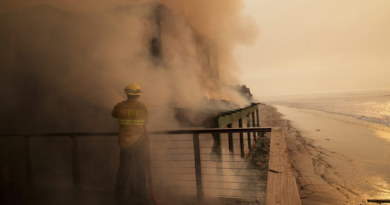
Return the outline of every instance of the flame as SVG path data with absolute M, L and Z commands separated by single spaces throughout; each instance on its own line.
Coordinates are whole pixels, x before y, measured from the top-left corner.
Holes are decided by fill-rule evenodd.
M 230 103 L 231 101 L 230 97 L 214 91 L 210 89 L 205 93 L 207 94 L 205 94 L 208 100 L 217 100 L 226 101 Z

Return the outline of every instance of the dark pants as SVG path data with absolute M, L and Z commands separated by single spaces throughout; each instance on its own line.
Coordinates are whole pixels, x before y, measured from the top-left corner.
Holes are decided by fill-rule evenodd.
M 147 194 L 147 176 L 146 147 L 144 141 L 139 141 L 128 148 L 120 148 L 120 163 L 116 178 L 115 191 L 117 196 L 122 196 L 126 188 L 127 181 L 129 181 L 130 195 L 139 199 L 140 200 L 146 200 Z

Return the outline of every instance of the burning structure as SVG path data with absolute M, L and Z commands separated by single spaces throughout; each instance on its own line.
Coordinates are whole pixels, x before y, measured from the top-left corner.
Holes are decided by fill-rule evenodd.
M 137 82 L 145 93 L 141 99 L 149 105 L 151 115 L 150 124 L 151 129 L 166 129 L 174 127 L 214 127 L 225 126 L 229 120 L 234 118 L 232 113 L 218 119 L 216 117 L 233 109 L 243 108 L 249 104 L 251 95 L 249 88 L 229 85 L 221 80 L 225 70 L 221 68 L 217 43 L 195 29 L 183 18 L 163 4 L 152 2 L 147 2 L 142 4 L 121 6 L 99 13 L 73 13 L 44 4 L 7 13 L 0 15 L 0 65 L 3 73 L 0 77 L 0 88 L 6 99 L 0 102 L 0 113 L 1 133 L 87 132 L 103 132 L 117 130 L 117 122 L 110 117 L 111 110 L 117 102 L 123 100 L 123 88 L 131 82 Z M 80 160 L 84 168 L 79 171 L 83 177 L 83 186 L 98 190 L 111 189 L 117 163 L 117 155 L 116 139 L 105 137 L 98 138 L 85 138 L 79 141 L 83 157 Z M 55 188 L 68 188 L 73 186 L 71 171 L 60 168 L 69 167 L 69 139 L 54 140 L 36 137 L 33 142 L 34 166 L 36 170 L 45 170 L 35 174 L 37 186 Z M 17 138 L 4 142 L 0 140 L 0 153 L 8 159 L 7 166 L 9 182 L 15 187 L 22 187 L 26 184 L 24 162 L 16 160 L 25 157 L 24 153 L 13 150 L 23 150 L 24 143 Z M 104 158 L 104 169 L 94 166 L 101 162 Z M 91 151 L 104 150 L 96 154 Z M 90 176 L 89 172 L 94 172 L 96 176 Z
M 0 89 L 7 94 L 7 100 L 1 102 L 2 115 L 1 122 L 4 126 L 0 129 L 4 133 L 21 132 L 19 124 L 23 123 L 24 132 L 77 131 L 87 130 L 92 131 L 112 130 L 116 124 L 107 118 L 109 110 L 122 97 L 118 94 L 129 81 L 137 82 L 150 94 L 143 100 L 152 105 L 151 110 L 168 105 L 168 108 L 199 109 L 209 108 L 226 110 L 240 106 L 232 106 L 237 102 L 231 102 L 231 93 L 242 106 L 249 102 L 234 89 L 220 82 L 220 73 L 217 44 L 206 36 L 198 32 L 183 18 L 176 14 L 165 5 L 154 2 L 117 7 L 106 12 L 95 14 L 80 14 L 64 11 L 45 4 L 0 15 L 0 65 L 3 71 Z M 54 116 L 62 120 L 49 120 Z M 181 117 L 181 109 L 177 109 Z M 95 119 L 90 123 L 91 118 Z

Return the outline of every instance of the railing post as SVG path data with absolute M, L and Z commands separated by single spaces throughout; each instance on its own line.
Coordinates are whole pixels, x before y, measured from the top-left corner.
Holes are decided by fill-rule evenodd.
M 79 150 L 78 143 L 76 137 L 77 136 L 71 136 L 72 142 L 72 159 L 73 177 L 73 183 L 74 187 L 76 190 L 80 189 L 81 185 L 80 168 Z
M 204 192 L 203 194 L 203 189 L 201 167 L 201 159 L 200 148 L 199 133 L 194 133 L 193 136 L 194 157 L 195 161 L 195 167 L 196 181 L 197 193 L 197 197 L 198 201 L 201 201 L 203 198 Z
M 251 140 L 250 133 L 251 132 L 247 131 L 247 135 L 248 147 L 250 151 L 251 149 Z M 250 116 L 248 113 L 247 118 L 248 116 L 247 128 L 251 127 L 250 126 Z
M 214 142 L 213 146 L 216 151 L 216 154 L 219 156 L 221 156 L 221 144 L 220 133 L 212 133 Z M 220 128 L 219 121 L 219 116 L 214 118 L 215 127 Z
M 243 158 L 245 157 L 244 146 L 243 132 L 238 133 L 240 134 L 240 147 L 241 157 Z M 239 121 L 239 128 L 242 128 L 243 127 L 242 118 L 240 118 Z
M 229 151 L 233 153 L 234 153 L 234 149 L 233 138 L 233 133 L 230 133 L 229 131 L 228 135 L 229 147 Z M 228 128 L 232 128 L 232 123 L 231 123 L 227 125 Z
M 255 111 L 253 111 L 252 114 L 252 127 L 255 127 L 256 126 L 255 121 Z M 256 142 L 256 132 L 253 132 L 254 142 Z
M 28 186 L 31 188 L 33 188 L 35 184 L 34 174 L 33 165 L 33 160 L 32 149 L 31 138 L 29 137 L 25 137 L 25 152 L 26 166 L 26 170 Z
M 259 116 L 259 108 L 257 107 L 256 111 L 257 123 L 257 127 L 260 127 Z M 262 135 L 260 136 L 263 137 L 263 133 L 260 134 L 260 133 L 258 134 Z

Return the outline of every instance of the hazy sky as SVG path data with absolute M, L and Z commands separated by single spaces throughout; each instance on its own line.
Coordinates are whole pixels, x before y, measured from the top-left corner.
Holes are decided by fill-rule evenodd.
M 241 82 L 249 86 L 252 92 L 261 100 L 261 96 L 295 94 L 365 90 L 377 90 L 390 89 L 390 0 L 263 0 L 246 0 L 245 12 L 253 17 L 259 25 L 261 33 L 254 45 L 250 47 L 239 47 L 236 52 L 238 56 L 242 73 Z

